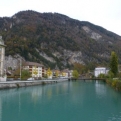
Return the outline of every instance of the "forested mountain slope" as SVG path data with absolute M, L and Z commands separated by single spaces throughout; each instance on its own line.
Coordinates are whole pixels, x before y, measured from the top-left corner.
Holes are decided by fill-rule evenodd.
M 69 67 L 75 63 L 75 62 L 83 64 L 88 64 L 92 63 L 99 64 L 108 64 L 111 52 L 111 51 L 115 51 L 117 54 L 119 58 L 119 62 L 121 62 L 121 37 L 99 26 L 97 26 L 88 22 L 75 20 L 64 15 L 56 13 L 40 13 L 33 11 L 22 11 L 17 13 L 11 17 L 6 17 L 0 18 L 0 35 L 3 36 L 6 46 L 7 44 L 6 51 L 6 56 L 10 55 L 14 56 L 14 55 L 18 54 L 25 58 L 25 60 L 30 61 L 40 62 L 47 66 L 53 67 L 53 69 L 56 65 L 61 68 Z

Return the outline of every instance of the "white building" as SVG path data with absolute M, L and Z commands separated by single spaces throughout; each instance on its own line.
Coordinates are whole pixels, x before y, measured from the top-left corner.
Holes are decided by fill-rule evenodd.
M 2 41 L 2 36 L 0 36 L 0 81 L 6 81 L 6 76 L 4 72 L 4 68 L 5 56 L 5 47 L 3 39 Z
M 108 70 L 104 67 L 99 67 L 95 68 L 94 72 L 94 76 L 97 77 L 101 74 L 107 74 L 108 72 Z

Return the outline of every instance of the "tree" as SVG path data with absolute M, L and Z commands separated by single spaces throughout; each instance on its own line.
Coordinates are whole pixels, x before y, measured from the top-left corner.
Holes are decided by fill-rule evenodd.
M 48 68 L 47 73 L 47 77 L 51 77 L 52 75 L 52 70 L 51 72 L 50 68 Z
M 118 58 L 115 52 L 114 51 L 111 53 L 110 66 L 110 70 L 114 75 L 115 77 L 117 75 L 118 71 Z
M 55 75 L 57 78 L 59 76 L 59 72 L 60 71 L 56 70 Z
M 37 67 L 35 65 L 32 71 L 32 73 L 36 76 L 38 73 Z
M 15 76 L 16 78 L 16 76 L 20 78 L 20 67 L 19 67 L 14 71 L 13 76 Z
M 78 63 L 74 63 L 74 70 L 76 70 L 81 74 L 88 72 L 87 71 L 87 67 L 85 65 Z
M 73 70 L 73 73 L 72 74 L 74 79 L 78 79 L 79 75 L 78 71 L 77 70 Z
M 31 75 L 29 71 L 30 70 L 22 70 L 21 76 L 22 80 L 25 79 L 29 78 Z

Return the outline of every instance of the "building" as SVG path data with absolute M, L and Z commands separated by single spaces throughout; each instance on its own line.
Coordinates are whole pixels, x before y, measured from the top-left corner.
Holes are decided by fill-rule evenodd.
M 72 72 L 73 74 L 73 70 L 65 69 L 61 71 L 61 73 L 60 77 L 67 78 L 72 78 L 73 77 Z
M 73 76 L 73 70 L 69 70 L 68 73 L 68 78 L 70 78 L 70 80 Z
M 52 69 L 52 74 L 53 78 L 72 78 L 73 77 L 72 72 L 73 74 L 73 70 L 65 69 L 61 71 L 58 69 L 54 69 L 53 71 Z
M 46 72 L 44 66 L 41 64 L 33 62 L 25 62 L 23 65 L 23 69 L 28 70 L 29 70 L 30 74 L 31 72 L 31 77 L 36 78 L 40 78 L 44 77 L 44 76 Z
M 53 78 L 57 78 L 60 74 L 60 70 L 58 69 L 54 69 L 53 71 L 52 69 L 52 74 Z
M 109 70 L 108 70 L 104 67 L 99 67 L 95 68 L 94 72 L 94 76 L 97 77 L 101 74 L 107 74 Z
M 2 36 L 0 36 L 0 81 L 6 81 L 6 77 L 7 79 L 6 74 L 4 71 L 4 67 L 5 57 L 5 47 L 3 39 L 2 41 Z

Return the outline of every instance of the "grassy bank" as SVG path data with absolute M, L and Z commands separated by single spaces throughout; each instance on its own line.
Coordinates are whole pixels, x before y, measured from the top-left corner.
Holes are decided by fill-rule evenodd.
M 117 79 L 113 78 L 115 79 L 106 79 L 106 83 L 108 84 L 118 91 L 121 91 L 121 79 Z

